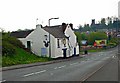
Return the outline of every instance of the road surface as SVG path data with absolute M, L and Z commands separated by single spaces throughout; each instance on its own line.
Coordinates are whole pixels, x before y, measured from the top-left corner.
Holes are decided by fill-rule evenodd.
M 116 54 L 117 56 L 117 48 L 116 48 L 102 52 L 92 53 L 89 55 L 82 57 L 84 58 L 79 58 L 68 61 L 67 61 L 56 63 L 45 65 L 31 67 L 18 69 L 11 70 L 5 71 L 2 72 L 2 77 L 3 75 L 2 81 L 35 81 L 118 81 L 118 65 L 117 61 L 118 61 Z

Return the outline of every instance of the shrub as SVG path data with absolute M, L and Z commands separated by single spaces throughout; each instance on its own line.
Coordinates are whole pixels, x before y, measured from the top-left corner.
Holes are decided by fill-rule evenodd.
M 109 42 L 109 43 L 113 43 L 118 44 L 118 41 L 120 41 L 116 38 L 112 38 Z
M 30 50 L 27 48 L 25 48 L 25 44 L 24 46 L 21 41 L 14 37 L 10 36 L 10 33 L 2 33 L 2 41 L 6 42 L 4 43 L 5 45 L 4 46 L 4 50 L 3 51 L 5 54 L 6 56 L 7 46 L 9 50 L 10 46 L 12 47 L 14 46 L 14 49 L 15 47 L 18 48 L 16 47 L 21 48 L 28 52 L 32 53 L 31 50 Z M 5 50 L 6 48 L 6 52 Z M 12 45 L 13 46 L 11 46 L 11 45 Z M 11 50 L 12 50 L 12 49 L 11 48 Z
M 107 47 L 109 48 L 110 47 L 114 47 L 118 45 L 115 43 L 108 43 Z
M 7 55 L 12 56 L 16 54 L 16 48 L 11 44 L 5 41 L 3 41 L 2 46 L 2 55 L 5 56 L 9 56 Z
M 13 45 L 17 47 L 24 48 L 26 47 L 22 44 L 22 42 L 21 41 L 14 37 L 9 36 L 9 34 L 7 34 L 3 35 L 3 39 L 2 37 L 3 40 L 8 42 Z
M 90 32 L 89 34 L 83 33 L 75 32 L 76 35 L 78 40 L 77 40 L 80 45 L 82 39 L 83 40 L 87 40 L 89 45 L 93 45 L 95 40 L 98 40 L 107 39 L 107 35 L 103 32 Z
M 95 40 L 99 40 L 106 39 L 107 41 L 107 35 L 103 32 L 93 32 L 89 34 L 88 37 L 88 44 L 93 45 Z

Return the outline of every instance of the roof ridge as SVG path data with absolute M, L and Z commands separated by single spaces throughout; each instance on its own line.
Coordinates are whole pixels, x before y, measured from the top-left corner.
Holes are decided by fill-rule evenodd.
M 26 38 L 30 33 L 34 31 L 34 29 L 30 30 L 24 31 L 17 31 L 11 32 L 10 36 L 12 36 L 18 38 Z

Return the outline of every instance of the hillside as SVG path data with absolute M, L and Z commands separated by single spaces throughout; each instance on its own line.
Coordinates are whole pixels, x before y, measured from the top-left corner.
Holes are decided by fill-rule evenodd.
M 47 61 L 52 60 L 52 59 L 45 57 L 40 57 L 33 54 L 27 49 L 26 50 L 23 44 L 22 46 L 22 44 L 17 38 L 11 37 L 10 38 L 9 33 L 4 33 L 2 36 L 2 66 L 5 67 L 3 66 L 8 66 L 20 64 L 27 64 L 37 62 L 43 62 Z

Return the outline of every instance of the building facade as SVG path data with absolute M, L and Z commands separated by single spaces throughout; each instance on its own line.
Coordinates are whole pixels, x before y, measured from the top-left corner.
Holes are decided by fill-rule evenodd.
M 37 26 L 36 24 L 36 29 L 27 31 L 19 32 L 12 32 L 11 35 L 12 36 L 16 37 L 24 44 L 26 48 L 28 48 L 35 54 L 39 56 L 51 57 L 52 58 L 65 57 L 69 57 L 73 55 L 78 55 L 79 53 L 79 49 L 76 39 L 76 35 L 75 35 L 73 30 L 72 29 L 71 25 L 63 23 L 62 25 L 50 26 L 51 27 L 45 26 L 47 27 L 42 27 L 42 25 L 38 24 Z M 49 34 L 50 36 L 50 44 L 49 41 Z M 52 50 L 49 50 L 50 49 Z

